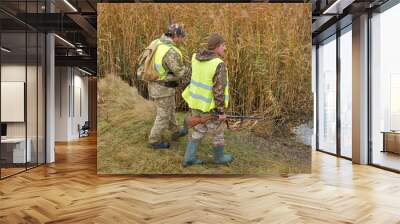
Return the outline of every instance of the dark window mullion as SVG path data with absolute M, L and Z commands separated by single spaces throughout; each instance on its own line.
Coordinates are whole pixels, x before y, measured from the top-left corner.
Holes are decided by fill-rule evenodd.
M 317 44 L 316 47 L 316 55 L 315 53 L 316 59 L 316 63 L 315 61 L 316 69 L 316 77 L 315 81 L 316 89 L 316 112 L 315 110 L 316 116 L 316 150 L 320 149 L 319 148 L 319 44 Z
M 337 29 L 338 29 L 336 33 L 336 152 L 337 156 L 341 157 L 341 110 L 340 106 L 341 100 L 341 91 L 340 87 L 341 81 L 341 74 L 340 53 L 340 40 L 341 32 L 338 27 Z
M 44 141 L 44 164 L 48 163 L 47 162 L 47 124 L 48 126 L 47 119 L 47 76 L 48 74 L 47 69 L 48 71 L 47 64 L 47 47 L 48 39 L 47 41 L 48 35 L 48 34 L 46 31 L 44 34 L 44 57 L 43 55 L 44 61 L 44 79 L 43 77 L 43 73 L 42 74 L 42 80 L 44 80 L 44 126 L 44 137 L 43 135 Z M 48 13 L 48 8 L 49 4 L 47 0 L 45 0 L 44 5 L 45 3 L 45 13 Z M 42 68 L 42 73 L 43 71 L 43 69 Z
M 72 90 L 71 88 L 72 96 L 72 107 L 73 119 L 75 119 L 75 71 L 74 67 L 70 67 L 72 68 Z
M 27 137 L 27 96 L 27 83 L 28 61 L 28 27 L 26 23 L 25 24 L 25 55 L 25 85 L 24 92 L 25 90 L 24 96 L 25 100 L 24 101 L 24 112 L 25 130 L 25 170 L 27 170 L 27 150 L 28 146 Z M 25 2 L 25 21 L 27 21 L 27 0 Z
M 39 69 L 39 34 L 40 33 L 36 32 L 36 55 L 37 59 L 36 64 L 36 166 L 40 165 L 39 164 L 39 121 L 39 87 L 38 82 L 39 72 L 38 67 Z M 39 13 L 39 9 L 38 4 L 39 6 L 39 1 L 37 0 L 36 3 L 36 12 Z
M 1 105 L 1 83 L 2 77 L 1 79 L 2 75 L 1 71 L 2 63 L 2 56 L 1 58 L 2 53 L 0 51 L 0 124 L 2 124 L 1 119 L 1 108 L 2 110 Z M 2 179 L 2 164 L 1 160 L 2 162 L 1 155 L 2 149 L 1 145 L 3 144 L 0 144 L 0 179 Z M 0 23 L 0 48 L 2 45 L 2 31 L 1 33 L 2 27 L 2 23 Z
M 371 84 L 372 75 L 371 70 L 372 72 L 372 65 L 371 61 L 372 53 L 372 31 L 371 27 L 372 27 L 371 23 L 372 17 L 372 11 L 368 11 L 367 40 L 367 45 L 368 49 L 367 58 L 367 67 L 368 65 L 367 74 L 367 86 L 368 84 L 367 91 L 367 109 L 367 117 L 368 121 L 367 128 L 368 135 L 367 139 L 368 143 L 367 147 L 368 149 L 368 164 L 373 164 L 373 160 L 372 129 L 372 82 Z

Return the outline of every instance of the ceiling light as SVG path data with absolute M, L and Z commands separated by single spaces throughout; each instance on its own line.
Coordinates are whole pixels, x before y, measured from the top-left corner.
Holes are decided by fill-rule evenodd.
M 73 11 L 78 12 L 78 10 L 69 2 L 67 1 L 69 0 L 64 0 L 64 1 Z
M 55 36 L 56 37 L 68 45 L 74 48 L 75 48 L 75 45 L 74 45 L 70 42 L 60 36 L 56 34 L 54 34 Z
M 342 14 L 344 9 L 346 8 L 354 2 L 356 0 L 337 0 L 325 10 L 324 11 L 322 14 L 326 15 L 327 14 Z
M 90 75 L 90 76 L 94 74 L 89 73 L 89 72 L 78 67 L 78 71 L 79 70 L 84 73 Z
M 1 46 L 1 51 L 3 51 L 7 53 L 10 53 L 12 51 L 6 48 L 2 47 Z
M 84 55 L 84 53 L 83 49 L 79 48 L 77 48 L 76 51 L 78 55 Z M 86 54 L 85 53 L 85 55 L 86 55 Z

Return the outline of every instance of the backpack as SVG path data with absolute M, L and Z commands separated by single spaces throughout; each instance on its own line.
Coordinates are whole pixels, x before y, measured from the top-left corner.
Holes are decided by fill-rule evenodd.
M 154 40 L 150 45 L 146 47 L 139 57 L 138 66 L 136 73 L 136 76 L 137 80 L 152 81 L 156 81 L 159 77 L 159 73 L 155 70 L 154 65 L 154 55 L 157 49 L 157 47 L 162 43 L 158 40 Z

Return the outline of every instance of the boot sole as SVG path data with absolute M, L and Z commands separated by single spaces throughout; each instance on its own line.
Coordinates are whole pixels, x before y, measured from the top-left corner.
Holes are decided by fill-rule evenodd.
M 223 165 L 227 165 L 233 162 L 234 161 L 233 157 L 230 161 L 226 162 L 215 162 L 214 160 L 214 164 Z
M 203 162 L 199 163 L 195 163 L 185 164 L 183 162 L 182 166 L 185 167 L 197 165 L 203 165 Z
M 167 146 L 169 147 L 155 147 L 150 144 L 149 143 L 148 148 L 150 148 L 155 150 L 159 150 L 162 149 L 160 150 L 166 149 L 170 149 L 170 145 Z

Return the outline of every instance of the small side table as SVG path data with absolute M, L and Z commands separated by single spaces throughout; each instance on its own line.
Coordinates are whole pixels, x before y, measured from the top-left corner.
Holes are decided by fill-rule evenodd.
M 400 131 L 384 131 L 380 132 L 383 134 L 383 148 L 382 152 L 389 152 L 393 153 L 400 154 Z
M 31 162 L 32 153 L 31 152 L 32 142 L 30 138 L 24 139 L 26 138 L 7 138 L 1 140 L 2 148 L 3 146 L 2 151 L 5 155 L 2 154 L 3 159 L 2 157 L 1 159 L 5 160 L 6 163 L 20 164 L 24 164 L 27 162 Z M 25 148 L 25 144 L 27 144 L 26 151 Z

